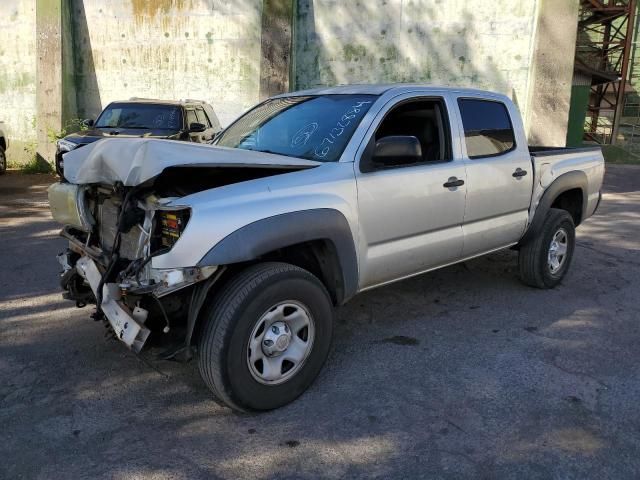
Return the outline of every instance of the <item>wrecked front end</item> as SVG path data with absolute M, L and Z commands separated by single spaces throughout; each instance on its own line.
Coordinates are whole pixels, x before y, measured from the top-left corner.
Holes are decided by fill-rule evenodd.
M 224 236 L 225 228 L 239 228 L 235 221 L 224 227 L 219 224 L 225 209 L 220 207 L 213 218 L 210 213 L 199 218 L 197 208 L 204 209 L 214 201 L 227 205 L 228 198 L 217 189 L 318 166 L 317 162 L 239 150 L 164 140 L 136 139 L 111 140 L 106 139 L 65 154 L 65 178 L 48 189 L 52 218 L 65 226 L 60 234 L 69 241 L 68 249 L 57 257 L 62 267 L 61 283 L 65 298 L 76 302 L 77 307 L 96 304 L 94 318 L 104 320 L 118 338 L 135 351 L 142 349 L 151 331 L 175 331 L 173 323 L 186 329 L 178 343 L 166 356 L 190 357 L 192 337 L 197 317 L 211 287 L 222 274 L 224 267 L 198 264 L 204 256 Z M 269 191 L 265 184 L 260 191 Z
M 184 289 L 213 276 L 218 267 L 153 268 L 152 261 L 154 257 L 168 253 L 187 227 L 191 214 L 190 209 L 167 205 L 176 198 L 159 197 L 152 185 L 127 187 L 117 183 L 113 185 L 79 185 L 67 183 L 56 183 L 49 188 L 50 209 L 55 220 L 65 225 L 60 234 L 69 241 L 69 248 L 57 257 L 62 267 L 61 285 L 64 297 L 75 302 L 79 308 L 91 303 L 97 306 L 95 317 L 107 321 L 118 338 L 136 352 L 143 347 L 150 333 L 147 321 L 150 315 L 160 320 L 160 329 L 166 333 L 170 331 L 170 319 L 179 309 L 187 309 L 191 300 L 166 301 L 167 297 L 179 297 Z

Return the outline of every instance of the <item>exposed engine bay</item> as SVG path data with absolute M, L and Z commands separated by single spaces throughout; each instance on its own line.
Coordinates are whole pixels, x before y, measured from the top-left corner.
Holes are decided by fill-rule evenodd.
M 171 330 L 171 318 L 187 319 L 187 348 L 195 319 L 207 293 L 197 288 L 187 288 L 202 283 L 209 287 L 223 268 L 212 266 L 163 269 L 151 267 L 153 258 L 168 253 L 182 235 L 190 220 L 191 212 L 189 208 L 170 205 L 180 198 L 197 192 L 231 184 L 288 172 L 296 168 L 232 167 L 212 167 L 188 166 L 167 168 L 159 175 L 137 186 L 125 186 L 121 183 L 80 185 L 64 182 L 52 185 L 49 189 L 49 202 L 54 219 L 65 225 L 60 235 L 69 240 L 69 248 L 57 257 L 62 267 L 61 285 L 64 298 L 74 301 L 79 308 L 94 303 L 97 308 L 92 318 L 110 324 L 116 336 L 134 350 L 139 352 L 153 328 L 148 325 L 148 318 L 157 319 L 158 329 L 167 333 Z

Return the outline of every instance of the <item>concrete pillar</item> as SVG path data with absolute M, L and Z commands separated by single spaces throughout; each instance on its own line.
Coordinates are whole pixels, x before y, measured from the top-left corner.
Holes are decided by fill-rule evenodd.
M 526 122 L 529 134 L 529 142 L 534 145 L 557 146 L 564 146 L 566 141 L 571 95 L 578 18 L 579 0 L 540 0 L 538 11 L 536 33 L 532 67 L 529 79 L 529 113 Z
M 36 0 L 36 48 L 37 58 L 36 73 L 37 93 L 36 97 L 37 107 L 37 157 L 51 163 L 54 159 L 55 149 L 55 136 L 61 133 L 76 114 L 76 101 L 75 97 L 72 46 L 72 36 L 69 0 Z
M 290 69 L 292 53 L 292 31 L 294 7 L 294 0 L 263 0 L 261 43 L 260 81 L 260 99 L 262 100 L 271 96 L 289 91 L 290 85 Z

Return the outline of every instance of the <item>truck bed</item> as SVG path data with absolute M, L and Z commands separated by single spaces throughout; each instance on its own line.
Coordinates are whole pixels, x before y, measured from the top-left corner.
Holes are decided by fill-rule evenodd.
M 576 147 L 562 147 L 540 146 L 529 146 L 529 151 L 532 156 L 539 157 L 563 154 L 566 153 L 578 153 L 600 151 L 602 147 L 598 146 Z

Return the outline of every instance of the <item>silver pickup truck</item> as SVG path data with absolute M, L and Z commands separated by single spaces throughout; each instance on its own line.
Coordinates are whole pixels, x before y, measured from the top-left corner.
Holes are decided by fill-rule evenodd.
M 574 253 L 575 228 L 596 211 L 605 167 L 600 148 L 529 148 L 520 115 L 508 97 L 483 91 L 415 85 L 347 86 L 290 93 L 266 100 L 239 118 L 218 136 L 212 146 L 150 139 L 103 140 L 65 155 L 65 179 L 48 189 L 53 218 L 65 225 L 61 233 L 69 242 L 69 249 L 60 255 L 64 296 L 80 305 L 95 304 L 97 313 L 126 345 L 139 352 L 151 332 L 178 339 L 164 356 L 186 359 L 197 356 L 202 378 L 219 399 L 236 410 L 266 410 L 284 405 L 303 393 L 320 371 L 330 349 L 334 308 L 363 291 L 505 248 L 518 249 L 521 280 L 537 288 L 552 288 L 564 278 Z

